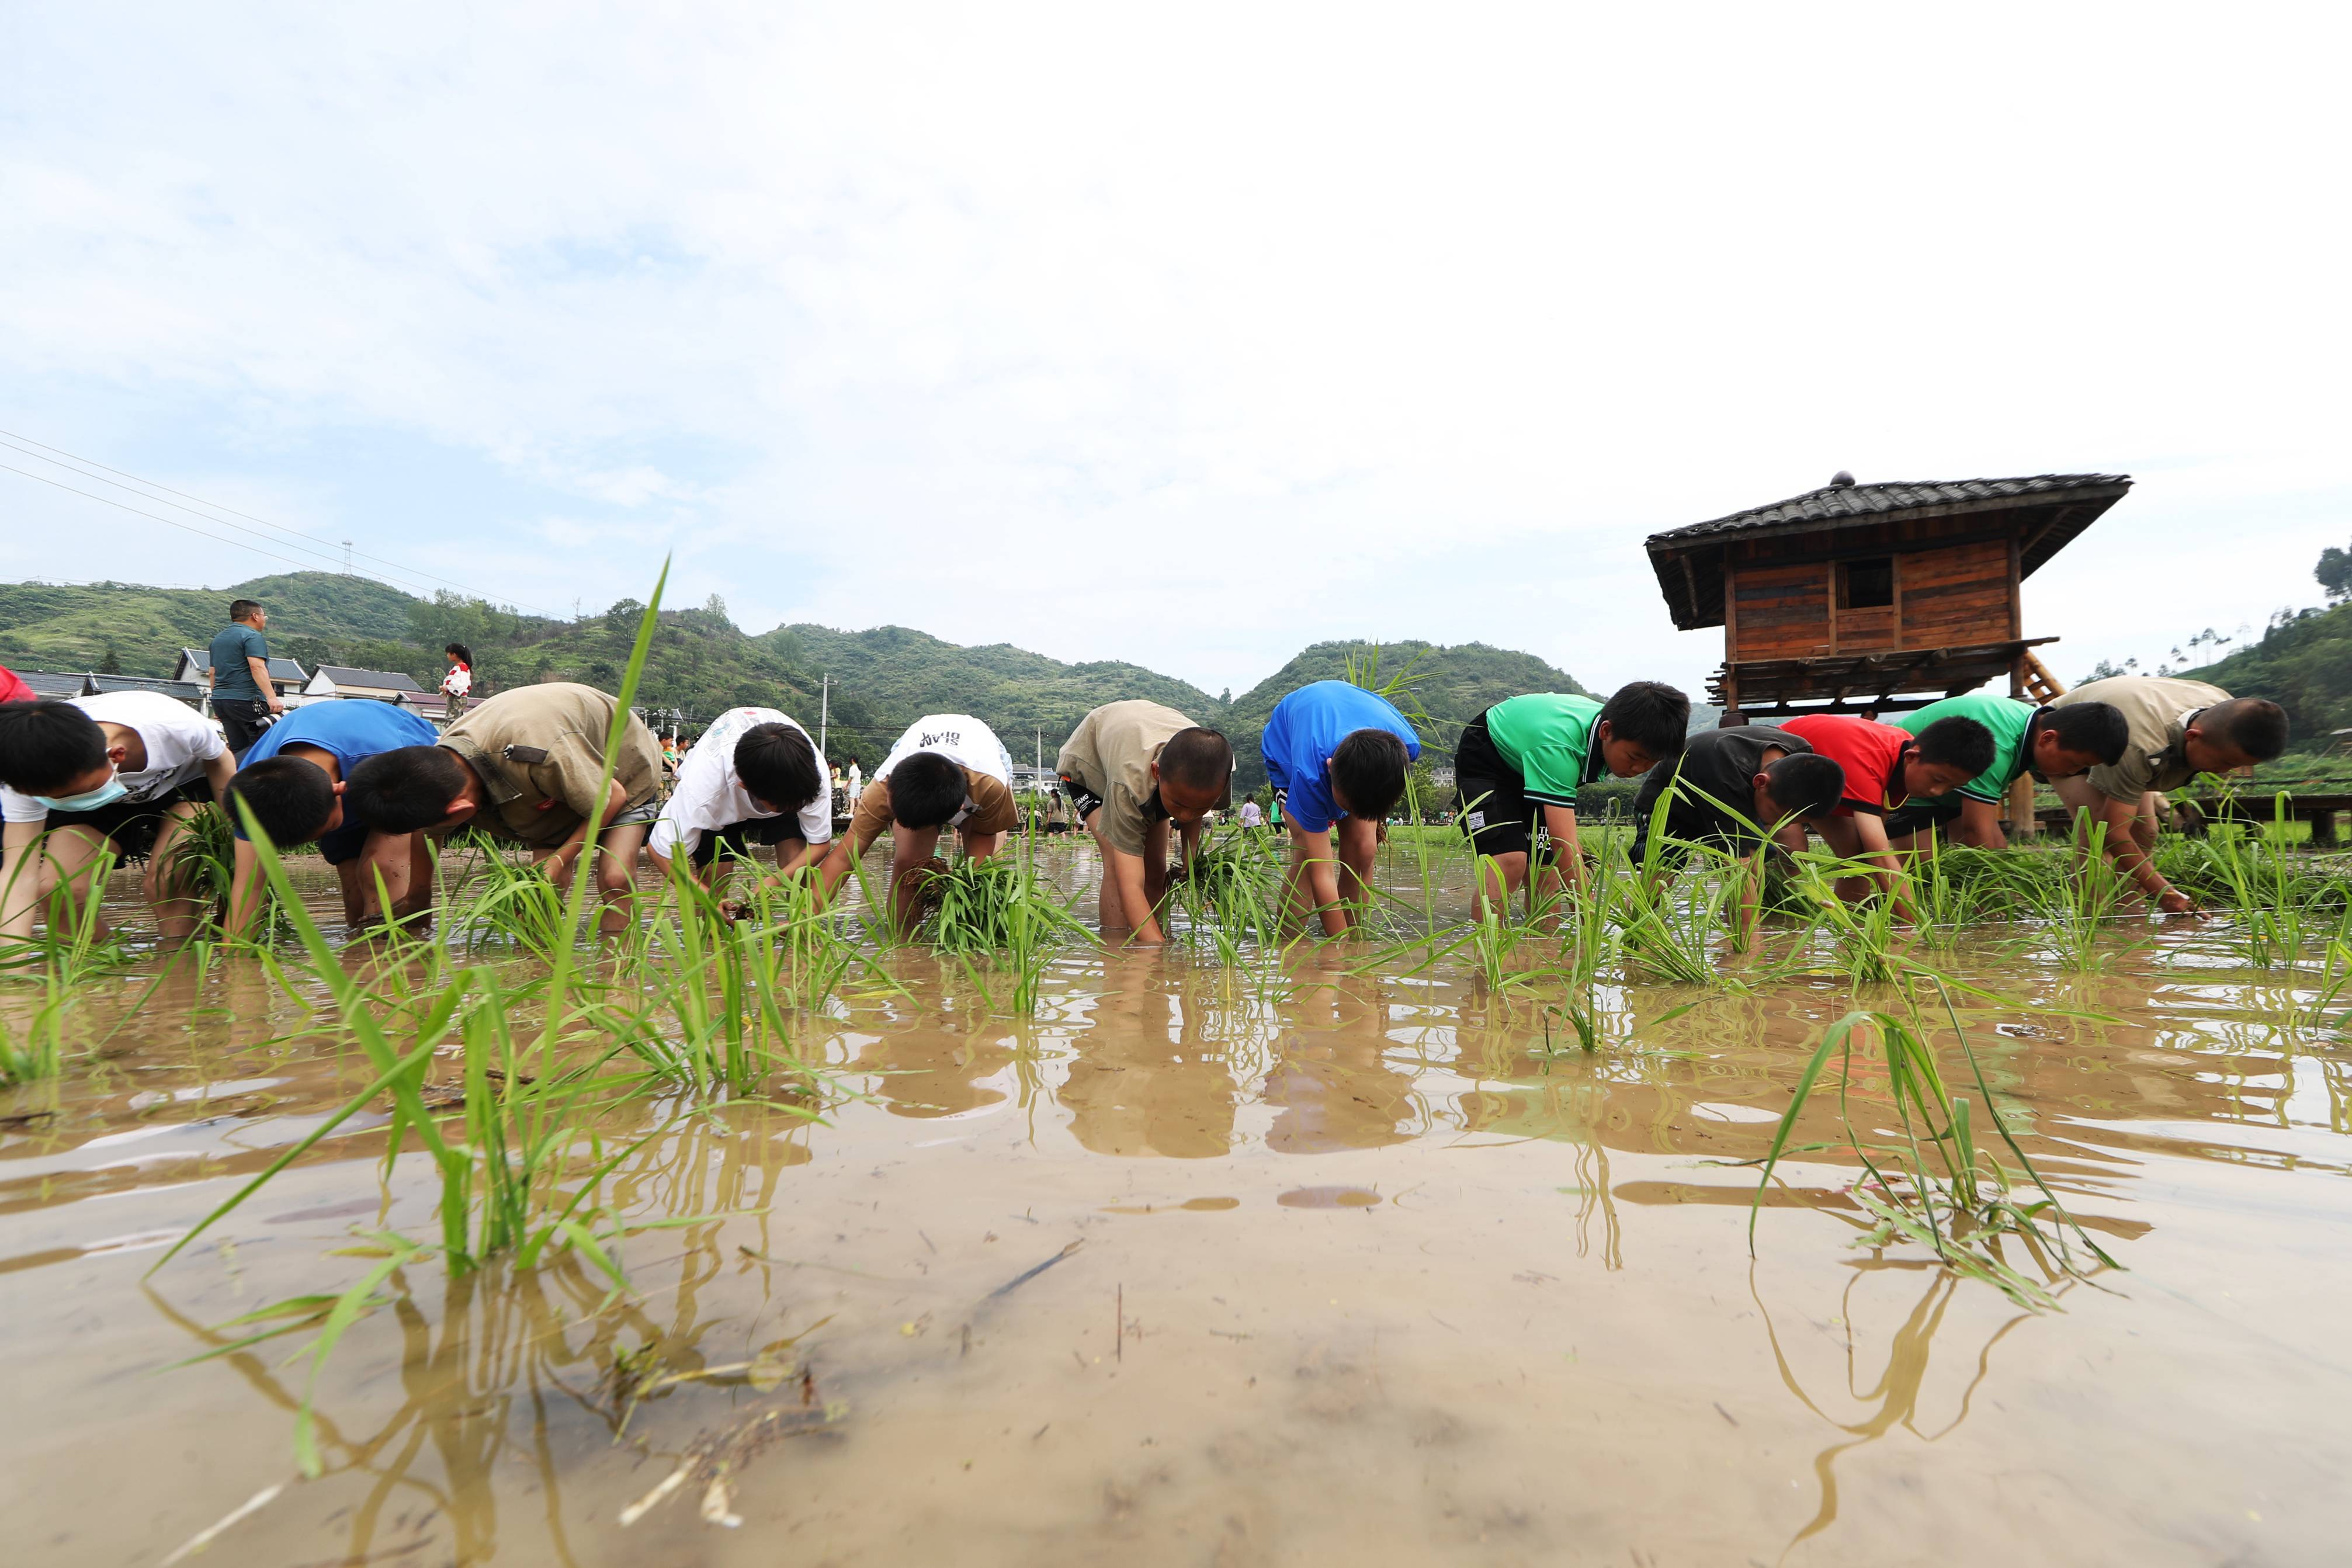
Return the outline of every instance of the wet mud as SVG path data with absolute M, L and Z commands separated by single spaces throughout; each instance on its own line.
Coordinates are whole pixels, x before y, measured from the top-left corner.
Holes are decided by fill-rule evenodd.
M 365 1232 L 432 1233 L 433 1173 L 412 1150 L 384 1176 L 383 1121 L 357 1117 L 152 1278 L 160 1251 L 370 1079 L 357 1054 L 320 1044 L 311 1006 L 245 962 L 164 978 L 147 962 L 78 1008 L 68 1075 L 0 1096 L 0 1302 L 9 1344 L 0 1474 L 12 1563 L 139 1564 L 209 1559 L 257 1564 L 628 1563 L 2316 1563 L 2342 1562 L 2351 1510 L 2352 1053 L 2336 1036 L 2281 1028 L 2290 1000 L 2200 932 L 2163 932 L 2084 975 L 2042 972 L 1990 939 L 1952 954 L 1954 971 L 2001 995 L 1961 1009 L 2012 1133 L 2122 1269 L 2053 1283 L 2063 1310 L 2035 1314 L 1911 1251 L 1855 1249 L 1854 1162 L 1831 1148 L 1787 1161 L 1748 1245 L 1756 1170 L 1811 1049 L 1853 994 L 1827 978 L 1761 992 L 1609 988 L 1607 1045 L 1587 1055 L 1457 964 L 1383 976 L 1341 948 L 1235 972 L 1192 953 L 1072 952 L 1052 967 L 1035 1019 L 1007 1019 L 955 971 L 914 952 L 888 960 L 904 993 L 850 996 L 796 1042 L 849 1091 L 825 1104 L 647 1097 L 609 1112 L 614 1213 L 693 1222 L 627 1236 L 625 1293 L 573 1251 L 538 1269 L 411 1270 L 315 1372 L 321 1478 L 298 1479 L 289 1433 L 314 1373 L 295 1334 L 174 1367 L 250 1331 L 221 1325 L 269 1301 L 345 1288 L 366 1273 Z M 1825 1100 L 1798 1137 L 1833 1139 Z

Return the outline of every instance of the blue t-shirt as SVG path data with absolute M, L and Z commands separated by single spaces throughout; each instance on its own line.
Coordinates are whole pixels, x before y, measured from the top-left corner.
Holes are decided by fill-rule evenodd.
M 208 655 L 213 671 L 213 696 L 236 700 L 257 700 L 264 696 L 247 661 L 248 657 L 268 661 L 268 643 L 259 630 L 245 623 L 233 623 L 212 638 Z
M 365 699 L 341 699 L 313 701 L 294 709 L 268 728 L 241 758 L 241 769 L 274 756 L 290 744 L 313 746 L 335 757 L 345 782 L 358 763 L 383 752 L 404 747 L 436 744 L 440 733 L 429 721 L 395 704 Z M 342 837 L 355 832 L 363 838 L 368 828 L 347 808 L 334 837 Z M 233 825 L 238 837 L 244 837 L 241 823 Z
M 1402 739 L 1409 758 L 1419 758 L 1421 748 L 1412 724 L 1385 699 L 1346 681 L 1327 679 L 1295 690 L 1277 702 L 1263 731 L 1260 749 L 1274 787 L 1286 791 L 1286 816 L 1298 828 L 1309 832 L 1328 831 L 1334 821 L 1349 815 L 1336 807 L 1326 764 L 1344 737 L 1363 729 L 1387 730 Z

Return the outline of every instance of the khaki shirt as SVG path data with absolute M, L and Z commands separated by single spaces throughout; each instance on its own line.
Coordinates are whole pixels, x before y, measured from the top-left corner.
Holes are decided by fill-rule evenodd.
M 2115 765 L 2095 765 L 2086 775 L 2091 784 L 2111 799 L 2137 803 L 2146 793 L 2178 788 L 2196 774 L 2185 756 L 2184 739 L 2189 720 L 2203 709 L 2231 699 L 2229 693 L 2208 683 L 2165 677 L 2123 676 L 2089 682 L 2054 700 L 2053 708 L 2082 701 L 2103 701 L 2121 710 L 2128 726 L 2128 740 L 2122 758 Z
M 964 767 L 968 805 L 964 816 L 949 825 L 973 835 L 1000 834 L 1010 831 L 1018 824 L 1018 814 L 1012 792 L 1003 782 L 972 768 Z M 893 826 L 888 777 L 884 776 L 867 784 L 856 802 L 847 836 L 848 850 L 853 858 L 861 856 L 880 834 Z
M 1101 831 L 1110 847 L 1139 858 L 1146 852 L 1146 835 L 1152 823 L 1166 819 L 1159 805 L 1150 769 L 1167 742 L 1179 731 L 1194 727 L 1192 721 L 1171 708 L 1144 699 L 1099 706 L 1086 716 L 1057 754 L 1057 772 L 1101 799 Z
M 587 818 L 598 803 L 604 768 L 604 747 L 618 701 L 614 696 L 578 683 L 542 683 L 513 688 L 486 700 L 452 724 L 437 743 L 459 754 L 483 784 L 486 805 L 475 820 L 495 835 L 538 849 L 561 847 Z M 660 746 L 648 728 L 632 713 L 626 724 L 613 774 L 631 808 L 651 802 L 658 791 Z

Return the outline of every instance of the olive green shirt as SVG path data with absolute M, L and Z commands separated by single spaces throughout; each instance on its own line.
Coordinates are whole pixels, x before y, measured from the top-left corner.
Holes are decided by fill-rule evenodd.
M 2230 693 L 2210 684 L 2175 678 L 2124 676 L 2089 682 L 2054 700 L 2053 708 L 2083 701 L 2105 701 L 2120 710 L 2126 722 L 2129 737 L 2123 755 L 2116 764 L 2094 766 L 2086 775 L 2091 784 L 2111 799 L 2135 803 L 2147 792 L 2176 789 L 2195 775 L 2185 756 L 2185 735 L 2189 720 L 2205 708 L 2231 700 Z
M 1146 836 L 1151 824 L 1167 816 L 1160 806 L 1150 769 L 1168 740 L 1194 723 L 1176 710 L 1142 699 L 1099 706 L 1086 716 L 1057 754 L 1057 773 L 1103 800 L 1101 830 L 1110 847 L 1139 858 L 1146 852 Z
M 450 726 L 437 743 L 463 758 L 482 783 L 486 804 L 475 821 L 497 836 L 536 848 L 559 847 L 587 819 L 602 797 L 605 745 L 618 702 L 614 696 L 578 683 L 543 683 L 514 688 L 480 702 Z M 643 721 L 629 715 L 612 774 L 626 796 L 626 810 L 650 802 L 656 794 L 660 770 L 659 744 Z

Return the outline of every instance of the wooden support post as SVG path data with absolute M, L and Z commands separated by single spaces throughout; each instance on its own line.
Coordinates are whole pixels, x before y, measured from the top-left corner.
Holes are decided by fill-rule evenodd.
M 2035 809 L 2035 783 L 2030 773 L 2020 777 L 2010 788 L 2008 799 L 2008 811 L 2012 837 L 2031 839 L 2038 835 L 2039 827 Z
M 2336 813 L 2331 810 L 2315 812 L 2309 818 L 2311 825 L 2310 844 L 2314 848 L 2333 847 L 2336 842 Z

